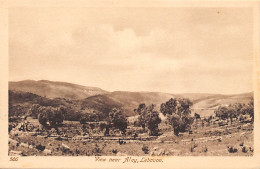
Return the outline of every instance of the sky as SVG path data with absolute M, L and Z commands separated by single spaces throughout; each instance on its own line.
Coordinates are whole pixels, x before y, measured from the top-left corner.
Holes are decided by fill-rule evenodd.
M 48 80 L 69 82 L 82 85 L 97 87 L 110 91 L 145 91 L 175 93 L 212 93 L 233 94 L 253 91 L 253 81 L 252 77 L 253 65 L 253 16 L 251 8 L 156 8 L 131 8 L 121 7 L 99 8 L 32 8 L 13 8 L 9 10 L 9 81 L 29 80 Z

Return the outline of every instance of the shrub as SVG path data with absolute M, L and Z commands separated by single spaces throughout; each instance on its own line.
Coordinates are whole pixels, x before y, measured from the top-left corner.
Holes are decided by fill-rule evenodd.
M 118 143 L 121 145 L 126 143 L 126 142 L 120 139 L 119 138 Z
M 205 148 L 204 146 L 202 151 L 204 152 L 208 152 L 208 149 L 206 145 Z
M 232 147 L 234 146 L 228 146 L 228 152 L 231 153 L 236 153 L 238 151 L 237 148 Z
M 118 152 L 118 150 L 116 149 L 114 149 L 112 150 L 113 154 L 117 154 Z
M 45 147 L 46 146 L 43 146 L 40 144 L 36 146 L 36 149 L 40 151 L 44 151 Z
M 145 154 L 148 154 L 149 153 L 149 149 L 147 145 L 143 145 L 142 150 Z
M 244 145 L 242 148 L 242 152 L 245 153 L 247 153 L 248 150 L 247 149 Z
M 106 128 L 106 124 L 104 123 L 100 123 L 100 130 L 102 131 Z

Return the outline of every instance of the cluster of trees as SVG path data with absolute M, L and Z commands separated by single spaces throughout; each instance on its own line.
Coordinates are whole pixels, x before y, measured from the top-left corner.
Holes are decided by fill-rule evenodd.
M 243 119 L 244 114 L 245 115 L 249 115 L 253 123 L 254 119 L 254 101 L 252 98 L 248 104 L 243 104 L 239 103 L 231 104 L 227 106 L 220 106 L 215 112 L 215 116 L 222 120 L 230 120 L 231 124 L 233 123 L 233 119 Z
M 138 108 L 134 110 L 134 111 L 138 113 L 139 117 L 138 116 L 138 121 L 137 121 L 140 126 L 144 129 L 147 127 L 149 130 L 149 135 L 158 135 L 158 126 L 161 122 L 161 117 L 160 119 L 158 111 L 155 110 L 155 105 L 153 104 L 146 106 L 146 104 L 140 104 Z
M 30 107 L 29 112 L 29 113 L 31 117 L 36 119 L 41 112 L 40 106 L 41 108 L 46 107 L 44 108 L 48 107 L 53 109 L 62 110 L 63 116 L 64 116 L 64 120 L 73 121 L 81 121 L 79 122 L 83 124 L 86 123 L 87 121 L 94 122 L 99 121 L 103 119 L 102 117 L 103 113 L 98 111 L 92 110 L 82 110 L 79 108 L 68 106 L 61 105 L 57 106 L 43 106 L 39 104 L 34 104 Z
M 9 122 L 17 122 L 21 119 L 22 119 L 23 116 L 26 116 L 27 113 L 29 108 L 27 106 L 15 105 L 9 104 L 8 111 L 8 116 Z
M 9 98 L 8 96 L 9 102 L 9 104 L 18 104 L 29 103 L 30 105 L 34 104 L 38 104 L 42 106 L 46 106 L 59 107 L 60 105 L 64 105 L 65 101 L 63 99 L 59 98 L 51 99 L 44 97 L 28 92 L 15 91 L 9 90 L 8 92 Z
M 170 100 L 165 103 L 161 103 L 160 110 L 165 117 L 167 117 L 167 121 L 173 128 L 175 136 L 179 134 L 179 132 L 184 132 L 190 129 L 194 119 L 195 118 L 191 117 L 191 112 L 190 108 L 192 104 L 190 100 L 186 99 L 176 98 L 171 98 Z M 144 104 L 140 104 L 138 108 L 134 110 L 134 111 L 138 113 L 139 116 L 137 121 L 139 125 L 146 129 L 146 126 L 149 130 L 149 134 L 152 135 L 158 135 L 158 126 L 161 122 L 161 119 L 157 110 L 155 110 L 155 105 L 151 105 L 147 106 Z
M 33 117 L 37 116 L 40 124 L 41 124 L 45 127 L 53 127 L 55 128 L 62 123 L 64 119 L 64 115 L 66 112 L 65 106 L 64 108 L 63 106 L 57 107 L 45 106 L 41 106 L 37 104 L 33 104 L 30 110 Z
M 38 118 L 38 113 L 30 113 L 32 111 L 29 109 L 33 109 L 38 107 L 36 106 L 41 106 L 46 107 L 51 106 L 49 107 L 57 108 L 62 106 L 66 108 L 66 114 L 64 114 L 64 120 L 73 121 L 78 121 L 81 119 L 82 115 L 86 113 L 87 109 L 82 102 L 83 101 L 77 100 L 73 100 L 62 98 L 56 98 L 52 99 L 44 97 L 28 92 L 15 91 L 9 90 L 9 116 L 13 118 L 16 118 L 18 114 L 21 116 L 27 115 L 29 112 L 34 119 Z M 99 115 L 100 119 L 104 119 L 104 115 L 103 110 Z M 22 108 L 23 106 L 23 110 L 22 112 L 18 106 L 19 106 L 20 104 Z M 33 111 L 36 112 L 38 111 Z
M 38 115 L 38 119 L 40 123 L 44 126 L 45 126 L 49 123 L 48 125 L 51 127 L 56 127 L 63 122 L 64 118 L 63 112 L 61 108 L 54 108 L 49 106 L 47 107 L 42 107 L 40 110 L 41 113 Z
M 85 124 L 87 122 L 95 122 L 100 121 L 100 112 L 98 112 L 94 110 L 92 111 L 91 111 L 87 113 L 81 115 L 80 120 L 79 120 L 81 124 Z
M 100 125 L 99 126 L 101 130 L 103 130 L 105 129 L 104 135 L 109 135 L 110 128 L 111 129 L 118 129 L 123 133 L 121 134 L 125 134 L 127 127 L 128 124 L 127 119 L 123 113 L 123 112 L 121 109 L 115 108 L 109 112 L 105 122 L 100 123 Z M 84 127 L 87 122 L 98 122 L 100 121 L 100 117 L 99 114 L 101 113 L 94 110 L 90 113 L 83 114 L 80 120 L 80 123 L 83 124 L 83 128 L 86 128 Z
M 28 92 L 13 91 L 9 90 L 8 92 L 8 96 L 9 104 L 11 103 L 12 104 L 21 103 L 28 102 L 32 102 L 38 100 L 42 99 L 41 98 L 41 97 L 35 94 Z

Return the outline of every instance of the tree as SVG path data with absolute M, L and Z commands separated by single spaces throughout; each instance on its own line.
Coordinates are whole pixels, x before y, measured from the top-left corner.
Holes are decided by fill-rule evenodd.
M 46 107 L 39 107 L 38 111 L 39 113 L 38 117 L 39 123 L 46 127 L 47 126 L 49 125 L 51 127 L 55 127 L 55 129 L 58 125 L 62 123 L 64 119 L 63 110 L 60 108 L 54 108 L 50 106 Z
M 236 118 L 237 120 L 239 116 L 241 120 L 244 118 L 243 115 L 249 115 L 251 118 L 253 122 L 254 118 L 254 105 L 253 100 L 252 98 L 248 104 L 243 104 L 239 103 L 231 104 L 228 106 L 222 106 L 218 107 L 218 108 L 215 112 L 216 117 L 217 117 L 222 120 L 225 120 L 230 119 L 231 124 L 233 123 L 233 119 Z
M 254 100 L 253 97 L 247 105 L 247 112 L 250 116 L 252 119 L 252 123 L 254 120 Z
M 99 118 L 100 115 L 100 112 L 95 111 L 94 109 L 90 114 L 89 119 L 89 121 L 96 122 L 100 120 L 100 116 Z
M 37 110 L 41 113 L 38 114 L 38 119 L 39 123 L 45 127 L 47 126 L 48 116 L 47 118 L 46 108 L 44 107 L 39 107 L 39 110 Z
M 196 113 L 194 114 L 196 121 L 199 119 L 201 119 L 200 115 Z
M 240 112 L 242 109 L 242 105 L 237 103 L 235 104 L 231 104 L 226 107 L 227 106 L 222 106 L 218 107 L 218 108 L 215 112 L 216 117 L 217 117 L 222 120 L 227 120 L 229 119 L 232 125 L 233 121 L 233 117 L 234 118 L 238 119 L 236 118 L 239 116 Z
M 228 117 L 227 111 L 228 113 L 228 108 L 225 106 L 220 106 L 220 108 L 219 106 L 217 110 L 215 110 L 214 114 L 215 112 L 215 116 L 222 120 L 224 120 L 228 119 L 229 115 Z
M 157 111 L 152 108 L 152 109 L 149 110 L 147 116 L 146 115 L 146 120 L 147 126 L 150 132 L 149 135 L 158 135 L 159 131 L 158 133 L 159 130 L 158 129 L 158 124 L 162 123 L 161 122 L 161 118 L 160 120 L 159 113 Z
M 191 117 L 190 105 L 191 107 L 192 103 L 191 101 L 187 99 L 175 98 L 171 98 L 170 100 L 165 103 L 162 103 L 160 109 L 164 116 L 166 116 L 169 123 L 170 124 L 172 125 L 174 130 L 174 133 L 177 137 L 179 134 L 179 132 L 184 132 L 190 129 L 192 124 L 194 120 L 195 119 Z
M 206 120 L 209 126 L 211 123 L 212 118 L 213 120 L 213 116 L 212 115 L 207 118 L 206 119 Z
M 90 114 L 88 113 L 84 114 L 83 114 L 80 119 L 80 123 L 83 124 L 84 124 L 88 121 L 90 121 Z
M 234 103 L 233 105 L 231 104 L 228 106 L 227 117 L 229 117 L 231 124 L 233 123 L 233 118 L 237 118 L 238 114 L 238 109 L 236 108 L 238 108 Z
M 39 111 L 38 111 L 41 106 L 38 104 L 33 104 L 29 110 L 30 115 L 31 113 L 31 117 L 33 117 L 35 119 L 38 117 Z
M 64 110 L 60 107 L 56 108 L 51 108 L 53 109 L 52 111 L 53 113 L 51 117 L 52 117 L 51 121 L 53 125 L 53 126 L 57 126 L 61 124 L 63 122 L 64 118 Z
M 87 113 L 82 114 L 79 120 L 81 124 L 83 124 L 87 122 L 96 122 L 100 120 L 100 115 L 101 113 L 94 110 L 92 111 L 88 110 Z
M 100 130 L 103 131 L 106 127 L 106 123 L 100 123 Z
M 252 98 L 248 104 L 244 105 L 243 106 L 241 110 L 241 114 L 245 115 L 249 115 L 251 118 L 253 123 L 254 119 L 254 99 Z
M 146 126 L 146 117 L 145 117 L 147 113 L 145 112 L 147 112 L 147 108 L 145 104 L 140 104 L 137 109 L 134 109 L 134 112 L 137 112 L 139 114 L 138 119 L 138 124 L 141 125 L 141 126 L 144 130 Z
M 111 112 L 109 114 L 106 126 L 103 126 L 101 127 L 106 129 L 104 135 L 109 135 L 109 132 L 110 128 L 115 128 L 119 129 L 122 133 L 123 134 L 125 134 L 127 126 L 127 120 L 125 116 L 123 115 L 122 110 L 115 108 L 113 108 Z
M 124 134 L 125 134 L 127 126 L 127 120 L 125 116 L 123 115 L 122 110 L 115 108 L 109 113 L 109 124 L 106 126 L 111 127 L 111 126 L 118 129 Z M 106 128 L 106 130 L 110 129 L 108 128 Z M 105 131 L 107 132 L 109 131 Z
M 161 122 L 161 119 L 160 119 L 158 111 L 155 110 L 155 105 L 153 104 L 149 106 L 147 106 L 144 104 L 140 104 L 138 108 L 133 111 L 137 112 L 139 114 L 138 121 L 138 122 L 142 127 L 144 130 L 146 126 L 149 130 L 149 135 L 158 135 L 158 124 L 162 123 Z

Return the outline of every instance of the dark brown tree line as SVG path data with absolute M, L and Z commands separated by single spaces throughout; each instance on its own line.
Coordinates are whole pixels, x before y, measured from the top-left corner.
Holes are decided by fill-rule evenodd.
M 61 107 L 41 106 L 37 104 L 33 104 L 30 110 L 30 111 L 33 117 L 37 116 L 38 119 L 40 124 L 41 124 L 45 127 L 53 127 L 55 128 L 62 123 L 64 119 L 64 115 L 66 112 L 66 111 L 65 107 L 61 106 Z
M 195 113 L 194 118 L 191 114 L 191 109 L 192 103 L 189 99 L 177 98 L 172 98 L 164 103 L 160 104 L 160 110 L 157 110 L 155 104 L 148 105 L 144 104 L 140 104 L 137 109 L 133 110 L 138 114 L 137 124 L 145 130 L 147 129 L 149 130 L 149 134 L 154 136 L 159 135 L 159 125 L 162 121 L 159 115 L 159 111 L 166 117 L 167 123 L 171 125 L 173 129 L 174 134 L 178 136 L 180 132 L 185 132 L 190 130 L 193 123 L 194 119 L 200 119 L 200 115 Z M 68 113 L 70 110 L 64 106 L 55 107 L 49 106 L 41 106 L 37 104 L 32 105 L 30 110 L 33 117 L 38 118 L 39 122 L 44 126 L 55 127 L 59 126 L 63 121 L 67 114 L 74 114 L 72 113 Z M 241 119 L 245 115 L 251 116 L 252 122 L 254 119 L 254 103 L 253 99 L 247 104 L 242 104 L 238 103 L 227 106 L 220 106 L 215 112 L 215 116 L 223 120 L 229 120 L 232 124 L 234 119 Z M 113 108 L 110 112 L 106 118 L 106 122 L 101 125 L 100 123 L 100 128 L 105 129 L 104 135 L 109 135 L 109 131 L 112 129 L 119 129 L 124 135 L 128 124 L 127 119 L 122 110 L 117 108 Z M 100 112 L 95 111 L 91 111 L 88 113 L 82 114 L 80 111 L 78 115 L 78 120 L 81 124 L 85 124 L 87 122 L 100 122 Z M 211 116 L 209 122 L 213 117 Z
M 243 104 L 239 103 L 231 104 L 227 106 L 220 106 L 215 112 L 215 116 L 222 120 L 229 120 L 232 125 L 234 119 L 236 120 L 240 120 L 242 123 L 246 115 L 250 117 L 252 123 L 254 120 L 254 101 L 252 98 L 248 104 Z

